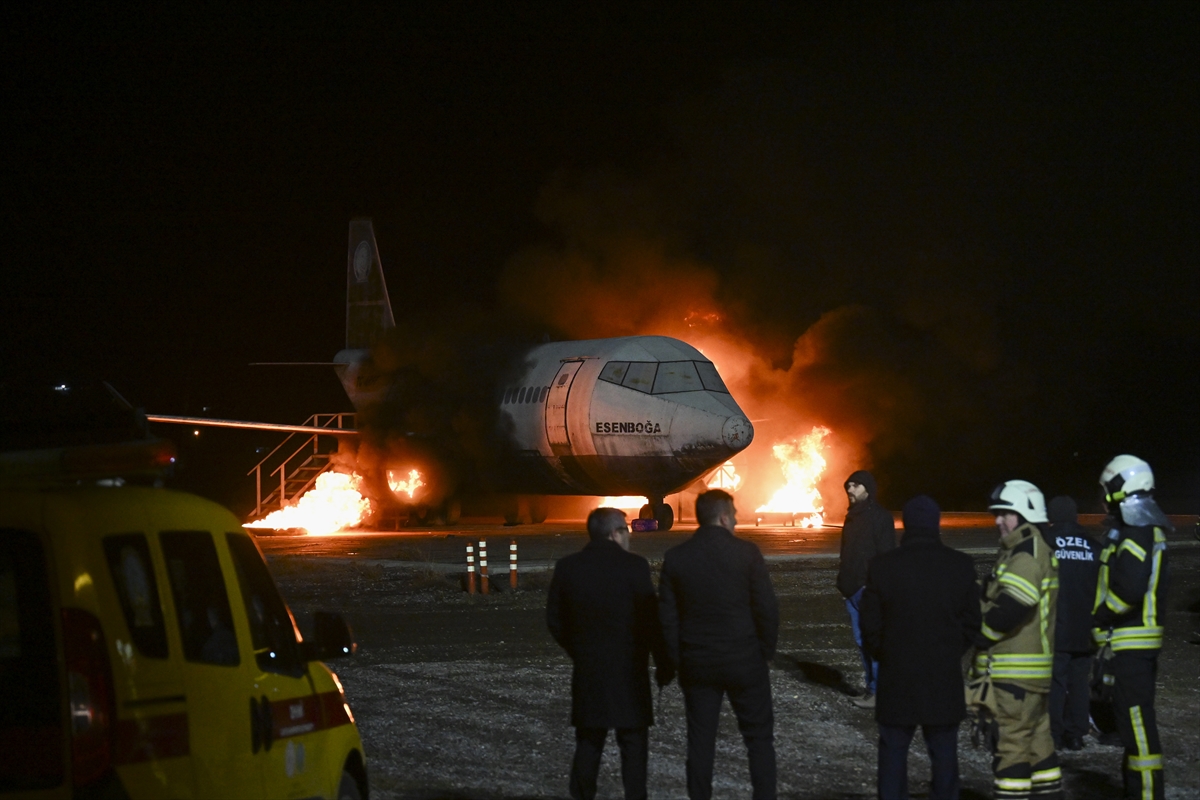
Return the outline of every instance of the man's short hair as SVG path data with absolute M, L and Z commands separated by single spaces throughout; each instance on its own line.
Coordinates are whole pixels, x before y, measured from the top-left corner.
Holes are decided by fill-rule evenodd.
M 604 541 L 610 539 L 612 533 L 625 524 L 625 513 L 618 509 L 609 507 L 600 507 L 591 511 L 587 519 L 587 531 L 591 541 Z
M 712 489 L 697 496 L 695 507 L 695 511 L 698 522 L 702 525 L 712 525 L 717 524 L 722 513 L 733 508 L 733 497 L 728 493 L 719 489 Z

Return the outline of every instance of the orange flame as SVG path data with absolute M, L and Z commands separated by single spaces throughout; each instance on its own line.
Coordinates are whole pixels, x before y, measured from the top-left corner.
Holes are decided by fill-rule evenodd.
M 758 508 L 757 512 L 789 513 L 795 515 L 797 524 L 807 527 L 817 527 L 823 524 L 823 500 L 817 488 L 817 483 L 826 465 L 825 453 L 827 449 L 823 439 L 831 432 L 829 428 L 816 426 L 808 435 L 777 443 L 773 447 L 773 455 L 780 462 L 786 484 L 774 493 L 769 502 Z
M 418 488 L 425 485 L 421 479 L 419 471 L 415 469 L 411 469 L 408 474 L 408 479 L 404 480 L 399 477 L 400 472 L 395 470 L 389 470 L 387 474 L 389 487 L 395 494 L 406 493 L 410 501 L 413 499 Z
M 731 461 L 727 461 L 715 471 L 706 484 L 709 489 L 720 489 L 731 493 L 736 492 L 742 482 L 742 477 L 737 473 L 735 468 Z
M 606 507 L 619 509 L 624 511 L 639 510 L 650 501 L 645 497 L 635 496 L 609 496 L 600 498 L 596 506 L 597 508 Z
M 370 503 L 359 491 L 362 479 L 358 475 L 333 472 L 325 472 L 317 477 L 314 487 L 300 497 L 294 505 L 280 509 L 259 520 L 244 525 L 248 528 L 282 529 L 302 529 L 311 535 L 324 535 L 334 533 L 358 525 L 370 510 Z

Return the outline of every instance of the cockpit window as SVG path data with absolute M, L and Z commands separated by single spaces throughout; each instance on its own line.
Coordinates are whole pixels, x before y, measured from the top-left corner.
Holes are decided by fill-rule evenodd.
M 704 390 L 729 394 L 728 390 L 712 363 L 704 361 L 646 362 L 634 362 L 614 361 L 606 364 L 598 377 L 602 380 L 646 393 L 659 394 Z
M 720 377 L 714 365 L 709 362 L 694 362 L 706 390 L 724 393 L 729 393 L 727 388 Z
M 652 362 L 634 362 L 629 365 L 626 375 L 622 382 L 623 386 L 647 393 L 651 392 L 658 363 Z
M 621 384 L 628 370 L 629 362 L 609 362 L 601 372 L 599 378 L 604 381 L 610 382 L 619 385 Z
M 679 361 L 677 362 L 664 362 L 659 365 L 652 393 L 659 394 L 700 390 L 702 386 L 695 365 L 690 361 Z

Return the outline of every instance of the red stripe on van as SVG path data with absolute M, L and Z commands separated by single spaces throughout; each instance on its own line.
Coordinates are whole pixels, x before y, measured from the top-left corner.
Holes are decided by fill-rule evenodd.
M 118 719 L 116 750 L 114 760 L 116 764 L 130 764 L 159 759 L 186 756 L 191 752 L 188 725 L 188 717 L 185 712 L 132 719 Z
M 309 695 L 271 703 L 271 711 L 273 726 L 273 739 L 283 739 L 298 736 L 351 723 L 352 719 L 347 713 L 344 700 L 340 692 L 332 691 L 316 695 Z

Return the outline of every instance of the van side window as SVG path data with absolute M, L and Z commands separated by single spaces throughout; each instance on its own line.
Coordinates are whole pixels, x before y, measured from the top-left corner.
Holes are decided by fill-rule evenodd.
M 629 364 L 627 374 L 622 383 L 625 387 L 648 393 L 650 392 L 653 385 L 656 371 L 658 366 L 657 362 L 634 362 Z
M 3 528 L 0 532 L 0 742 L 4 745 L 0 758 L 0 795 L 7 797 L 10 791 L 23 792 L 60 786 L 64 778 L 63 758 L 64 734 L 62 707 L 66 690 L 60 683 L 53 608 L 44 550 L 38 536 L 31 531 Z
M 238 665 L 240 660 L 226 588 L 216 550 L 211 535 L 205 531 L 172 531 L 160 533 L 160 540 L 167 566 L 185 657 L 188 661 L 225 666 Z
M 245 605 L 257 664 L 261 670 L 298 677 L 304 673 L 305 667 L 298 645 L 298 636 L 293 618 L 282 598 L 255 544 L 247 534 L 228 533 L 227 538 Z
M 166 634 L 153 566 L 146 537 L 139 533 L 104 537 L 103 545 L 109 568 L 133 643 L 142 655 L 155 658 L 165 658 L 169 655 Z

